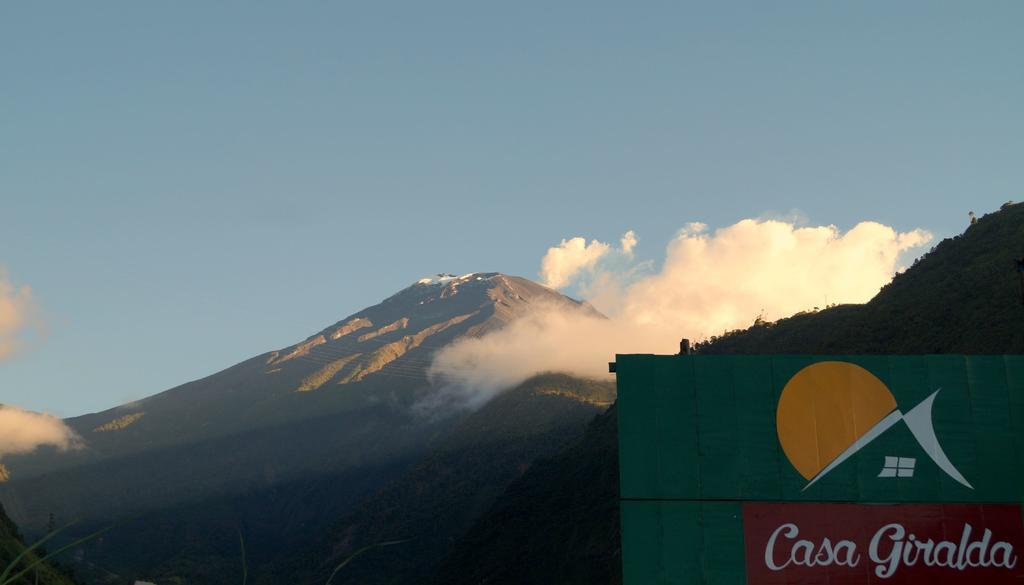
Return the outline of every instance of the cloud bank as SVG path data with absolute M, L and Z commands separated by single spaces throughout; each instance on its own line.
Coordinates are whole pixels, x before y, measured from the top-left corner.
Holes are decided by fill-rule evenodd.
M 607 376 L 607 363 L 618 353 L 674 353 L 681 337 L 698 340 L 750 325 L 758 316 L 772 320 L 827 304 L 864 303 L 895 275 L 901 253 L 922 248 L 932 237 L 921 229 L 902 233 L 878 222 L 862 222 L 844 233 L 834 226 L 800 227 L 788 221 L 747 219 L 712 232 L 703 223 L 688 223 L 667 246 L 661 268 L 650 270 L 650 264 L 636 263 L 623 267 L 604 260 L 633 254 L 637 239 L 631 230 L 622 238 L 620 249 L 598 241 L 575 237 L 549 249 L 541 263 L 541 276 L 547 285 L 557 289 L 578 281 L 581 295 L 609 318 L 603 319 L 548 307 L 484 337 L 462 340 L 438 352 L 431 370 L 436 380 L 446 384 L 469 407 L 483 403 L 501 389 L 511 386 L 538 372 L 559 371 L 600 379 Z
M 7 455 L 28 453 L 43 445 L 53 446 L 60 450 L 75 448 L 79 441 L 74 432 L 55 416 L 23 410 L 9 405 L 0 405 L 0 459 Z
M 13 406 L 0 404 L 0 459 L 7 455 L 27 453 L 47 444 L 63 451 L 77 446 L 79 440 L 74 432 L 55 416 L 27 411 Z M 10 282 L 4 273 L 0 270 L 0 362 L 4 361 L 23 348 L 28 337 L 42 333 L 42 324 L 30 286 L 17 287 Z
M 9 281 L 4 272 L 0 268 L 0 361 L 8 358 L 24 346 L 25 341 L 28 336 L 42 333 L 42 326 L 31 288 L 27 286 L 17 287 Z

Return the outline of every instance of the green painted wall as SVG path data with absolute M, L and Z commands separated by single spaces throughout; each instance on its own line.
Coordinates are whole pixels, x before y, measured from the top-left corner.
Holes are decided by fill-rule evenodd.
M 624 577 L 627 585 L 662 583 L 745 583 L 741 501 L 966 502 L 1022 502 L 1024 490 L 1024 356 L 681 356 L 617 355 L 620 474 Z M 939 389 L 932 412 L 935 433 L 945 453 L 975 489 L 960 485 L 930 460 L 905 424 L 896 424 L 810 488 L 782 451 L 776 431 L 776 406 L 786 382 L 802 368 L 819 361 L 848 361 L 869 370 L 887 386 L 904 413 Z M 917 457 L 913 478 L 878 478 L 885 456 Z

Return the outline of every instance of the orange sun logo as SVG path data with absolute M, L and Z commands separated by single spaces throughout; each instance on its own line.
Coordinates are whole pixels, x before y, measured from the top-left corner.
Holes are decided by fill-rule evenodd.
M 783 390 L 778 404 L 776 419 L 778 437 L 784 453 L 799 473 L 809 481 L 806 489 L 900 421 L 905 422 L 916 439 L 931 459 L 952 478 L 966 487 L 973 489 L 942 451 L 934 431 L 931 410 L 939 389 L 905 414 L 899 410 L 895 397 L 883 382 L 863 367 L 848 362 L 824 361 L 805 367 L 789 380 Z

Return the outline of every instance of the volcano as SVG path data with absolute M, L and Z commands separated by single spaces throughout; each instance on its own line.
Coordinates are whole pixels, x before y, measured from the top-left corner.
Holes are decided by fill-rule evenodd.
M 81 448 L 65 454 L 45 450 L 4 460 L 9 480 L 0 485 L 0 495 L 12 517 L 26 530 L 39 530 L 53 515 L 59 520 L 114 519 L 219 496 L 241 493 L 332 474 L 360 471 L 364 480 L 425 453 L 434 438 L 456 424 L 464 412 L 443 417 L 419 415 L 413 406 L 438 391 L 427 375 L 435 351 L 462 338 L 486 335 L 540 306 L 556 305 L 567 310 L 594 312 L 590 307 L 525 278 L 491 272 L 426 277 L 375 305 L 358 311 L 292 345 L 261 354 L 209 376 L 115 408 L 66 420 L 81 438 Z M 111 360 L 111 376 L 117 376 L 117 361 Z M 372 489 L 375 481 L 368 481 L 359 489 Z

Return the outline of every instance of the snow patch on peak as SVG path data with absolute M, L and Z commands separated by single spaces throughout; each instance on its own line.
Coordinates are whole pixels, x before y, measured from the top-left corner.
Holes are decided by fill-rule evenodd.
M 436 298 L 445 298 L 456 294 L 459 287 L 467 285 L 475 286 L 482 285 L 503 277 L 503 273 L 495 272 L 473 272 L 459 276 L 449 273 L 440 273 L 433 276 L 429 276 L 418 279 L 411 285 L 388 298 L 384 302 L 390 301 L 397 298 L 409 298 L 405 295 L 413 295 L 419 297 L 426 295 L 432 298 L 423 298 L 417 303 L 421 305 L 432 301 Z
M 500 273 L 489 273 L 473 272 L 459 276 L 449 273 L 439 273 L 433 276 L 422 278 L 416 281 L 415 285 L 437 285 L 458 284 L 474 280 L 490 280 L 498 276 Z
M 439 273 L 431 277 L 425 277 L 418 280 L 416 284 L 425 285 L 430 285 L 443 284 L 458 278 L 454 275 L 449 273 Z

